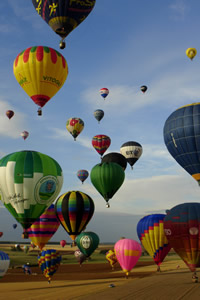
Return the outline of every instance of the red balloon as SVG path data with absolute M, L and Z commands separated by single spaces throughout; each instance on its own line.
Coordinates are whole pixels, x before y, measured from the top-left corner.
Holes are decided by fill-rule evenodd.
M 67 243 L 65 240 L 61 240 L 60 243 L 60 244 L 63 248 Z
M 104 135 L 97 135 L 95 136 L 94 136 L 92 140 L 92 144 L 96 151 L 102 156 L 109 147 L 111 143 L 111 139 L 108 136 Z

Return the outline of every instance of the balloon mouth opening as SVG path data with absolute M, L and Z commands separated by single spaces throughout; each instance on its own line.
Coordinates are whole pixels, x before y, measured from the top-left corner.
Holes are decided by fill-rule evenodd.
M 35 102 L 34 103 L 40 107 L 40 108 L 44 106 L 50 99 L 50 98 L 49 96 L 41 95 L 34 95 L 30 97 L 32 98 L 31 99 Z

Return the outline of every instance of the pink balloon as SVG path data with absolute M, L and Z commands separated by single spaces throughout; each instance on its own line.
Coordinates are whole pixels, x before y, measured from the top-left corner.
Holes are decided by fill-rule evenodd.
M 122 239 L 115 243 L 114 249 L 117 259 L 121 267 L 126 274 L 126 276 L 127 278 L 130 272 L 137 262 L 140 257 L 142 252 L 142 248 L 140 244 L 136 241 L 131 239 Z
M 63 248 L 66 244 L 66 241 L 65 240 L 61 240 L 60 243 L 60 244 Z

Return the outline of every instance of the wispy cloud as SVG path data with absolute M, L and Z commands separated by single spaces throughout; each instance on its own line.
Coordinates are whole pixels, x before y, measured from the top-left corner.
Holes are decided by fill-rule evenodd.
M 175 0 L 177 1 L 173 1 L 175 2 L 169 6 L 170 9 L 172 13 L 172 18 L 173 18 L 177 20 L 181 19 L 182 20 L 183 20 L 189 8 L 188 5 L 187 5 L 185 0 Z

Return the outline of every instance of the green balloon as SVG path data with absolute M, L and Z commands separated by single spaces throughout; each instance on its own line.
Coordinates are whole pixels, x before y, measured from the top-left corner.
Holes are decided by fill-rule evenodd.
M 109 201 L 121 186 L 123 184 L 125 177 L 125 173 L 123 169 L 119 164 L 112 162 L 105 162 L 107 163 L 98 164 L 93 167 L 90 173 L 91 182 L 97 190 L 103 197 L 107 203 L 107 207 L 109 207 L 108 201 Z
M 93 253 L 98 246 L 99 244 L 99 238 L 97 234 L 93 232 L 83 232 L 75 238 L 77 239 L 75 240 L 78 247 L 81 252 L 88 257 Z
M 54 201 L 57 197 L 62 187 L 63 179 L 61 167 L 55 160 L 48 156 L 39 152 L 33 151 L 22 151 L 18 152 L 12 153 L 0 159 L 0 199 L 8 210 L 21 225 L 25 229 L 29 228 L 35 221 Z

